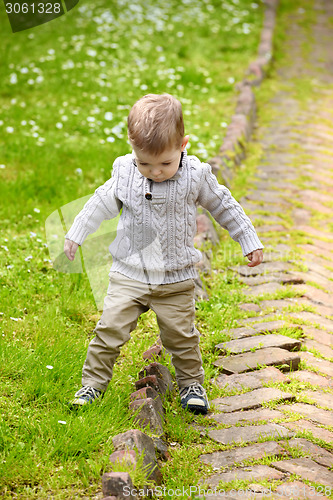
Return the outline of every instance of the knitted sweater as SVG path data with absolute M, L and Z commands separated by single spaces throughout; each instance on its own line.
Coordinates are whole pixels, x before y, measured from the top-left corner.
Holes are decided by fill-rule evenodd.
M 116 271 L 128 277 L 145 283 L 158 284 L 178 282 L 198 276 L 194 265 L 201 260 L 201 252 L 194 247 L 193 240 L 196 233 L 196 208 L 198 204 L 207 209 L 218 223 L 229 232 L 230 236 L 240 244 L 244 255 L 263 247 L 250 220 L 225 186 L 219 184 L 209 164 L 201 162 L 196 156 L 188 156 L 186 149 L 182 154 L 178 170 L 172 178 L 159 183 L 153 182 L 142 175 L 136 167 L 134 154 L 127 154 L 116 159 L 113 165 L 112 177 L 97 189 L 74 220 L 73 224 L 65 237 L 81 245 L 89 234 L 95 232 L 103 220 L 114 218 L 121 212 L 116 237 L 109 247 L 113 260 L 111 271 Z

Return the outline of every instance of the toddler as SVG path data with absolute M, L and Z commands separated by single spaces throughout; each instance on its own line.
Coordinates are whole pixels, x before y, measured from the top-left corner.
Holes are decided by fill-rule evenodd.
M 196 413 L 207 413 L 209 406 L 206 393 L 203 387 L 204 373 L 199 345 L 199 333 L 194 325 L 195 313 L 194 293 L 196 273 L 195 264 L 201 260 L 201 252 L 194 248 L 193 241 L 196 231 L 196 209 L 198 204 L 208 210 L 214 218 L 241 246 L 243 253 L 250 261 L 251 268 L 261 263 L 263 258 L 262 245 L 250 220 L 227 188 L 219 184 L 209 164 L 201 162 L 198 158 L 187 154 L 188 135 L 185 136 L 181 103 L 169 94 L 148 94 L 137 101 L 130 111 L 128 119 L 128 136 L 133 152 L 115 159 L 111 178 L 98 188 L 75 219 L 65 238 L 64 253 L 72 261 L 78 248 L 89 234 L 97 230 L 103 220 L 116 217 L 121 211 L 116 238 L 109 247 L 113 260 L 109 276 L 110 280 L 102 314 L 94 331 L 96 335 L 90 342 L 82 374 L 82 387 L 75 395 L 72 405 L 84 405 L 103 395 L 112 377 L 113 366 L 120 352 L 120 347 L 130 339 L 130 332 L 134 330 L 139 316 L 151 308 L 156 314 L 162 344 L 171 355 L 179 388 L 182 407 Z

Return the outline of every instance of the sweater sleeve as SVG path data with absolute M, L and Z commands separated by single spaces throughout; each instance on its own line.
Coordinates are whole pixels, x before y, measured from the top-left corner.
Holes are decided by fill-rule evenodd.
M 218 183 L 216 176 L 212 172 L 211 166 L 206 163 L 202 163 L 203 169 L 198 197 L 198 203 L 203 207 L 209 211 L 214 218 L 222 227 L 228 231 L 232 239 L 240 244 L 244 256 L 258 249 L 264 248 L 250 220 L 239 203 L 235 200 L 228 189 L 224 186 Z
M 73 223 L 65 238 L 69 239 L 81 245 L 89 234 L 94 233 L 99 227 L 103 220 L 108 220 L 117 216 L 122 208 L 122 204 L 115 194 L 117 182 L 117 175 L 116 161 L 113 166 L 112 177 L 96 190 L 93 196 L 88 201 L 83 208 L 75 218 Z

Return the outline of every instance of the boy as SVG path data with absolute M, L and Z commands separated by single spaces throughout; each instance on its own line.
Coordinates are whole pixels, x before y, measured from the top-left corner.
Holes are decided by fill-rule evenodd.
M 130 339 L 130 332 L 135 329 L 138 317 L 150 308 L 156 313 L 162 344 L 171 354 L 180 393 L 182 407 L 196 413 L 207 413 L 209 405 L 203 386 L 204 374 L 199 346 L 199 333 L 194 325 L 195 308 L 194 293 L 196 272 L 195 264 L 200 261 L 201 253 L 193 247 L 193 239 L 196 233 L 196 205 L 199 204 L 208 210 L 221 226 L 228 230 L 232 238 L 239 242 L 252 267 L 262 263 L 262 245 L 251 222 L 227 188 L 219 184 L 211 171 L 211 167 L 194 156 L 187 156 L 186 147 L 190 136 L 185 136 L 181 103 L 169 94 L 158 95 L 148 94 L 136 102 L 129 113 L 128 122 L 128 136 L 133 152 L 115 160 L 111 179 L 98 188 L 75 219 L 66 237 L 64 251 L 69 259 L 73 261 L 78 245 L 82 244 L 87 235 L 97 230 L 102 221 L 117 216 L 122 208 L 115 239 L 110 246 L 113 262 L 109 276 L 110 282 L 101 317 L 94 331 L 96 335 L 90 343 L 82 374 L 82 388 L 75 394 L 74 405 L 83 405 L 92 402 L 104 393 L 112 377 L 112 369 L 122 345 Z

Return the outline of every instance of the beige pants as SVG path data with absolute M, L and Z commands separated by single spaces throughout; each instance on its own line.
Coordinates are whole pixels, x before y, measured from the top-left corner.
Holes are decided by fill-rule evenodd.
M 171 354 L 176 373 L 176 379 L 180 389 L 195 381 L 203 384 L 204 374 L 199 346 L 199 333 L 194 326 L 195 310 L 194 291 L 195 285 L 193 279 L 165 285 L 148 285 L 131 279 L 117 272 L 110 272 L 110 282 L 104 302 L 103 313 L 94 330 L 95 336 L 89 344 L 87 355 L 83 368 L 81 383 L 105 391 L 112 377 L 113 366 L 120 352 L 120 347 L 130 339 L 130 332 L 136 328 L 138 317 L 151 308 L 156 314 L 161 339 L 164 347 Z

